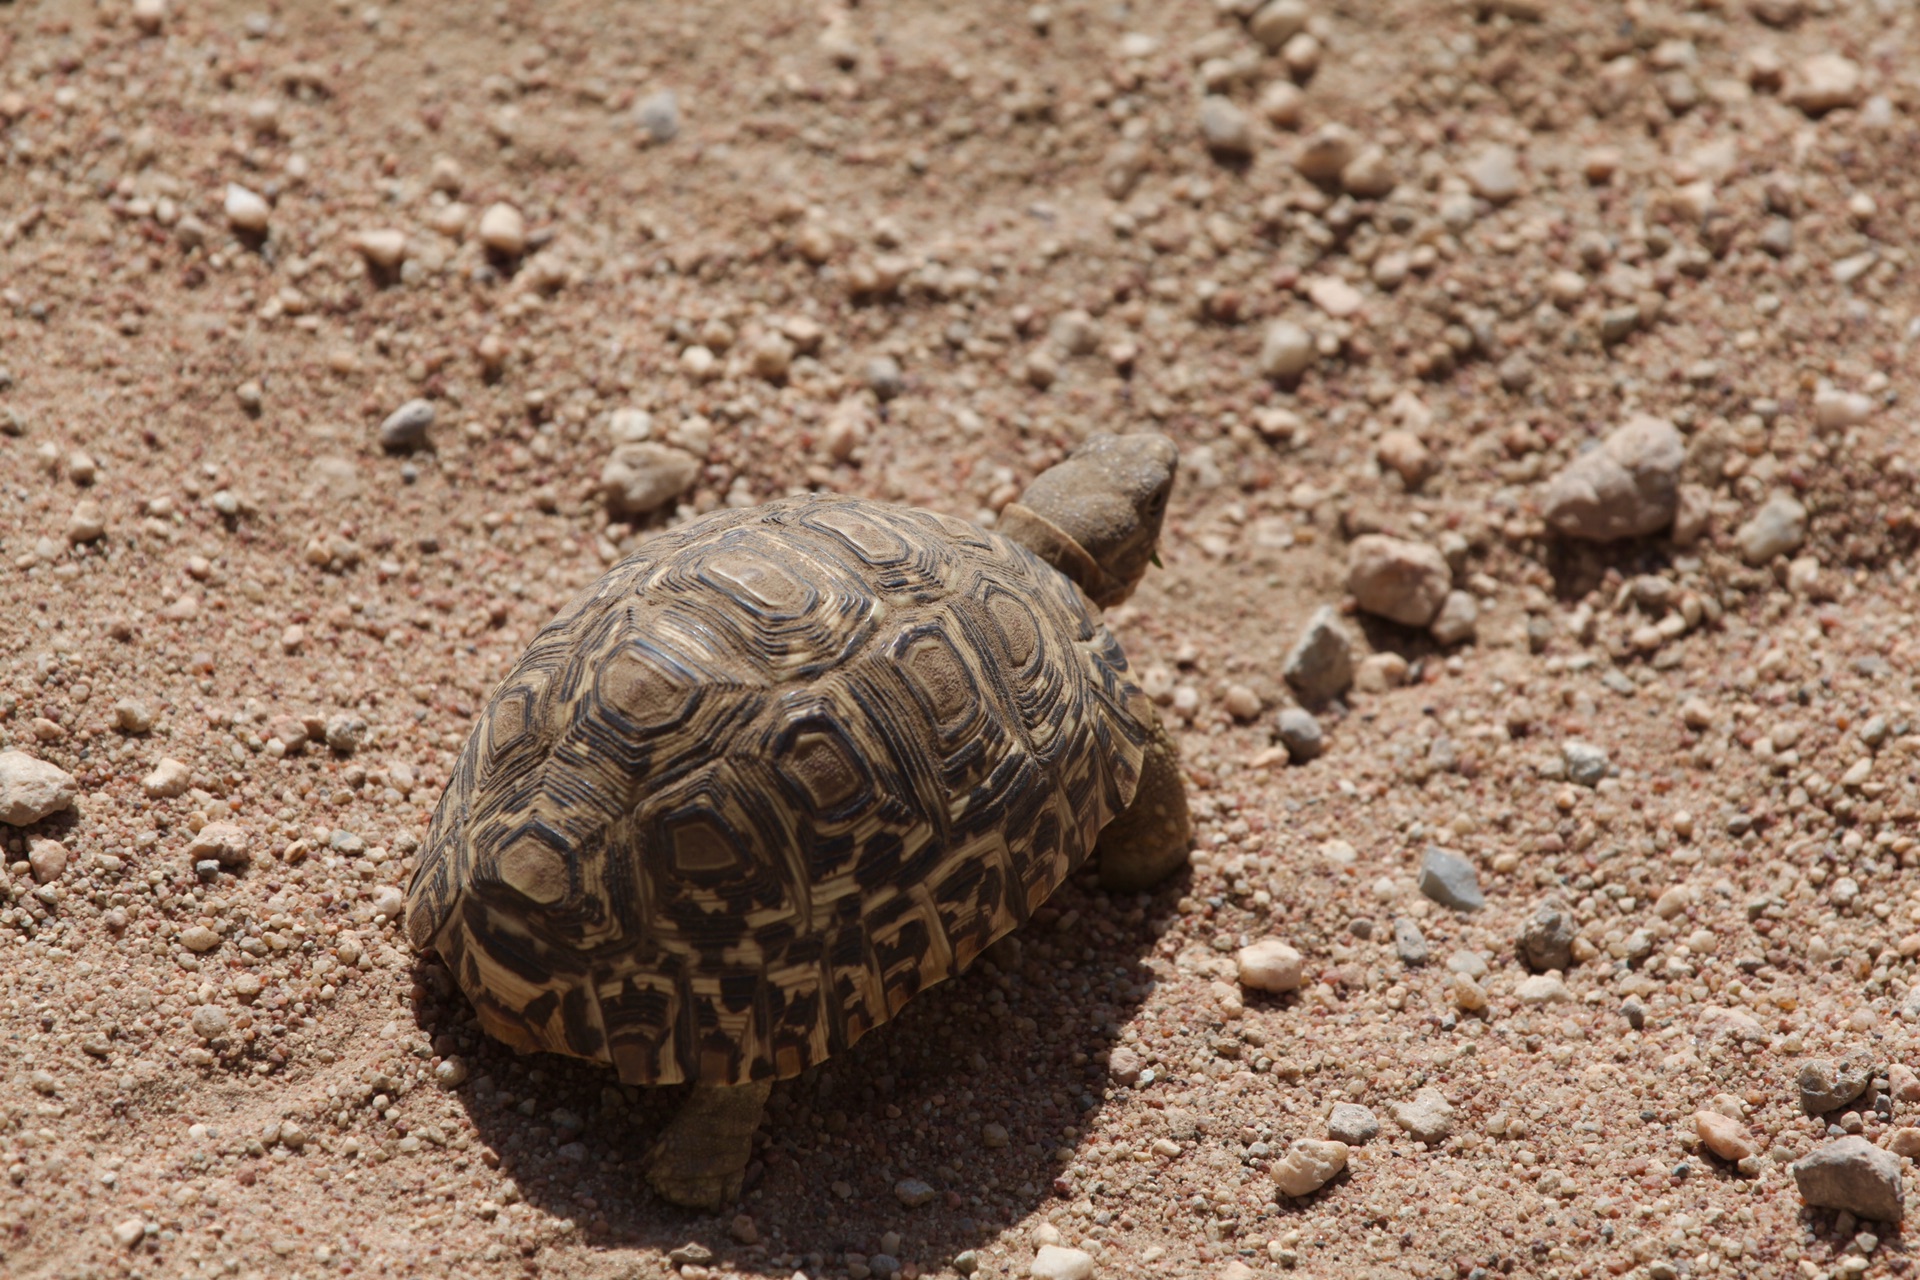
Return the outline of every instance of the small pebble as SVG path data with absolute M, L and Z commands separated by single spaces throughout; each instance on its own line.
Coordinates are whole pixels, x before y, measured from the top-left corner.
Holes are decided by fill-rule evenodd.
M 1246 112 L 1230 99 L 1216 95 L 1209 95 L 1202 100 L 1199 112 L 1199 126 L 1205 145 L 1218 157 L 1233 160 L 1243 160 L 1253 155 L 1254 143 L 1251 122 Z
M 1325 750 L 1324 732 L 1318 719 L 1310 712 L 1298 707 L 1282 708 L 1276 719 L 1275 733 L 1293 764 L 1304 764 L 1318 758 Z
M 1439 610 L 1429 628 L 1429 633 L 1437 643 L 1443 646 L 1450 646 L 1474 639 L 1477 634 L 1479 611 L 1478 602 L 1470 592 L 1454 590 L 1447 593 Z
M 1568 779 L 1581 786 L 1596 787 L 1608 774 L 1612 765 L 1608 753 L 1598 746 L 1577 740 L 1562 742 L 1561 751 Z
M 1515 198 L 1520 193 L 1521 181 L 1517 154 L 1511 146 L 1489 145 L 1477 152 L 1465 165 L 1464 175 L 1475 194 L 1493 204 L 1503 204 Z
M 1354 644 L 1349 632 L 1339 621 L 1337 611 L 1330 606 L 1321 606 L 1315 610 L 1284 660 L 1283 676 L 1303 700 L 1316 703 L 1328 701 L 1345 693 L 1354 680 Z
M 1479 886 L 1477 871 L 1471 863 L 1457 855 L 1435 846 L 1429 846 L 1423 855 L 1418 882 L 1419 889 L 1427 897 L 1443 905 L 1463 911 L 1475 911 L 1485 906 L 1485 898 Z
M 681 125 L 680 110 L 677 96 L 670 90 L 660 90 L 641 100 L 635 108 L 635 120 L 648 140 L 656 144 L 664 144 L 677 138 Z
M 1693 1123 L 1700 1138 L 1715 1155 L 1735 1164 L 1759 1152 L 1743 1125 L 1725 1115 L 1707 1109 L 1694 1113 Z
M 84 544 L 96 541 L 105 535 L 107 526 L 103 509 L 100 503 L 89 499 L 81 501 L 75 505 L 70 513 L 65 529 L 65 535 L 68 542 L 75 544 Z
M 51 763 L 17 750 L 0 751 L 0 821 L 13 826 L 25 826 L 39 821 L 70 806 L 77 793 L 77 784 L 73 776 Z
M 601 491 L 610 513 L 621 518 L 643 517 L 678 499 L 692 489 L 697 482 L 701 471 L 700 461 L 685 450 L 653 441 L 617 446 L 604 465 L 600 479 Z
M 1549 483 L 1543 501 L 1543 515 L 1556 530 L 1566 536 L 1593 541 L 1607 541 L 1656 533 L 1673 523 L 1678 505 L 1680 469 L 1685 457 L 1684 439 L 1670 421 L 1640 414 L 1613 432 L 1597 447 L 1582 452 Z
M 37 839 L 30 842 L 28 860 L 33 878 L 37 884 L 47 884 L 58 880 L 65 871 L 69 862 L 69 852 L 65 845 L 55 840 Z
M 339 713 L 327 719 L 323 732 L 324 739 L 328 747 L 335 752 L 344 755 L 352 754 L 364 745 L 368 732 L 368 726 L 364 719 L 349 713 Z
M 229 225 L 236 231 L 250 235 L 265 234 L 269 224 L 270 208 L 266 200 L 252 190 L 237 184 L 228 184 L 224 199 L 224 214 Z
M 1273 1165 L 1271 1176 L 1281 1193 L 1290 1197 L 1304 1197 L 1318 1191 L 1341 1172 L 1347 1166 L 1349 1150 L 1345 1142 L 1300 1138 L 1290 1144 L 1287 1154 Z
M 918 1179 L 908 1178 L 897 1181 L 893 1189 L 896 1199 L 909 1208 L 919 1208 L 929 1203 L 936 1197 L 935 1189 L 927 1183 Z
M 1313 336 L 1299 325 L 1286 321 L 1276 321 L 1265 330 L 1257 365 L 1263 376 L 1280 381 L 1291 381 L 1303 375 L 1318 357 Z
M 1396 954 L 1405 965 L 1418 966 L 1426 964 L 1430 956 L 1430 949 L 1426 937 L 1416 921 L 1406 917 L 1396 917 L 1392 924 Z
M 1451 587 L 1452 573 L 1443 554 L 1434 547 L 1381 534 L 1366 534 L 1356 539 L 1349 548 L 1347 586 L 1361 609 L 1407 626 L 1426 627 L 1435 619 Z
M 435 404 L 425 399 L 417 398 L 405 402 L 385 418 L 379 429 L 379 442 L 384 449 L 395 452 L 413 451 L 426 447 L 436 416 Z
M 225 868 L 245 867 L 250 860 L 248 833 L 236 824 L 225 822 L 209 822 L 189 842 L 186 852 L 188 857 L 193 860 L 212 859 Z
M 1301 984 L 1304 960 L 1300 952 L 1283 942 L 1273 939 L 1265 939 L 1240 949 L 1236 958 L 1238 981 L 1242 987 L 1265 992 L 1280 993 L 1296 990 Z
M 1557 903 L 1549 902 L 1541 905 L 1529 919 L 1521 935 L 1517 949 L 1519 957 L 1528 968 L 1536 972 L 1565 971 L 1573 964 L 1572 943 L 1578 935 L 1575 920 Z
M 1443 1141 L 1451 1134 L 1455 1116 L 1454 1108 L 1439 1090 L 1430 1087 L 1420 1089 L 1412 1100 L 1396 1103 L 1390 1108 L 1392 1118 L 1414 1140 L 1432 1144 Z
M 1807 1114 L 1816 1115 L 1834 1111 L 1852 1102 L 1865 1092 L 1872 1080 L 1872 1061 L 1865 1053 L 1858 1053 L 1838 1062 L 1828 1059 L 1811 1059 L 1802 1064 L 1796 1073 L 1795 1082 L 1799 1100 Z
M 1380 1124 L 1373 1112 L 1365 1106 L 1350 1102 L 1341 1102 L 1332 1106 L 1327 1123 L 1329 1137 L 1350 1147 L 1363 1145 L 1379 1134 Z
M 1809 58 L 1801 63 L 1787 90 L 1786 101 L 1809 115 L 1820 115 L 1833 110 L 1856 105 L 1863 95 L 1861 66 L 1850 59 L 1835 53 L 1822 53 Z
M 1738 528 L 1736 536 L 1743 557 L 1751 566 L 1769 563 L 1775 556 L 1789 555 L 1800 548 L 1806 536 L 1807 511 L 1800 502 L 1787 494 L 1775 494 Z
M 191 1026 L 195 1034 L 207 1040 L 212 1040 L 223 1036 L 230 1030 L 231 1020 L 224 1010 L 215 1005 L 205 1004 L 194 1009 L 190 1019 Z
M 1094 1259 L 1083 1250 L 1046 1243 L 1040 1247 L 1030 1267 L 1029 1274 L 1035 1280 L 1089 1280 L 1094 1271 Z
M 482 215 L 478 227 L 478 237 L 484 248 L 500 258 L 515 259 L 524 253 L 526 245 L 526 229 L 524 217 L 516 207 L 505 203 L 495 203 L 487 208 Z
M 150 773 L 143 778 L 141 784 L 143 790 L 149 798 L 176 798 L 184 794 L 190 785 L 191 771 L 184 763 L 171 758 L 163 758 Z

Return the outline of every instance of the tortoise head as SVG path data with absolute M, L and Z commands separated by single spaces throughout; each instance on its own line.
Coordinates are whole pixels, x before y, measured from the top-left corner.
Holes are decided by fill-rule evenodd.
M 1075 581 L 1095 604 L 1107 608 L 1129 597 L 1155 556 L 1167 503 L 1177 473 L 1178 453 L 1173 441 L 1155 431 L 1122 435 L 1100 434 L 1088 438 L 1066 459 L 1038 475 L 1021 498 L 1003 511 L 998 531 L 1025 546 Z

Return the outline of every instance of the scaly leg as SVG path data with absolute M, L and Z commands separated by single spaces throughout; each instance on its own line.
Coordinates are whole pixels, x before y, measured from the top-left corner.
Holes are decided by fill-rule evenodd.
M 682 1207 L 714 1211 L 738 1198 L 752 1149 L 752 1139 L 771 1089 L 771 1081 L 757 1081 L 739 1085 L 696 1085 L 685 1104 L 669 1123 L 644 1161 L 647 1183 L 663 1198 Z
M 1102 831 L 1096 846 L 1100 883 L 1110 891 L 1129 892 L 1149 889 L 1188 862 L 1191 832 L 1185 781 L 1179 765 L 1178 749 L 1155 715 L 1136 794 L 1129 808 Z

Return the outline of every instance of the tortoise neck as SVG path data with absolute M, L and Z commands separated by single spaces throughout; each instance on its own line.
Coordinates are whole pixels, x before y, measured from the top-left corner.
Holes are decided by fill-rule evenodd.
M 1105 608 L 1126 598 L 1127 586 L 1113 579 L 1078 541 L 1052 521 L 1019 502 L 1007 504 L 1000 514 L 997 531 L 1028 550 L 1072 580 L 1095 605 Z

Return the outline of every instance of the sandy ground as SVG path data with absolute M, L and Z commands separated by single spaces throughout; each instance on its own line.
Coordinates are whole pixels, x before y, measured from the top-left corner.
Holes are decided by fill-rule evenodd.
M 0 13 L 0 742 L 68 772 L 72 804 L 7 833 L 0 930 L 0 1269 L 10 1276 L 981 1275 L 1053 1274 L 1430 1278 L 1907 1275 L 1899 1228 L 1804 1204 L 1788 1165 L 1840 1133 L 1912 1151 L 1915 886 L 1914 280 L 1919 34 L 1911 5 L 1849 2 L 1282 4 L 1251 20 L 1204 3 L 319 5 L 13 1 Z M 415 960 L 392 916 L 438 793 L 492 683 L 563 600 L 660 524 L 809 487 L 911 502 L 983 521 L 1088 431 L 1153 426 L 1181 444 L 1184 470 L 1158 571 L 1112 623 L 1181 731 L 1198 823 L 1192 875 L 1137 900 L 1071 882 L 1014 945 L 819 1071 L 777 1088 L 742 1202 L 714 1219 L 669 1210 L 640 1188 L 635 1159 L 671 1104 L 569 1060 L 518 1058 L 481 1037 L 443 970 Z M 1634 414 L 1663 417 L 1683 439 L 1684 527 L 1598 544 L 1550 528 L 1545 481 Z M 1382 531 L 1437 548 L 1456 626 L 1440 636 L 1354 611 L 1350 544 Z M 1294 767 L 1277 739 L 1287 650 L 1323 604 L 1355 642 L 1359 685 L 1312 708 L 1326 753 Z M 1279 1195 L 1272 1170 L 1296 1139 L 1327 1137 L 1334 1103 L 1364 1104 L 1380 1128 L 1317 1193 Z M 678 471 L 680 495 L 649 516 L 609 510 L 602 471 L 622 439 L 628 464 Z M 1304 957 L 1295 991 L 1242 990 L 1234 953 L 1269 938 Z M 1462 912 L 1415 885 L 1434 848 L 1467 860 L 1486 905 Z M 1795 1081 L 1811 1060 L 1851 1061 L 1865 1092 L 1812 1117 Z M 1518 939 L 1545 904 L 1559 907 L 1558 968 L 1532 973 Z M 415 397 L 434 407 L 426 437 L 381 447 L 382 422 Z M 1795 498 L 1771 545 L 1745 524 L 1778 493 Z

